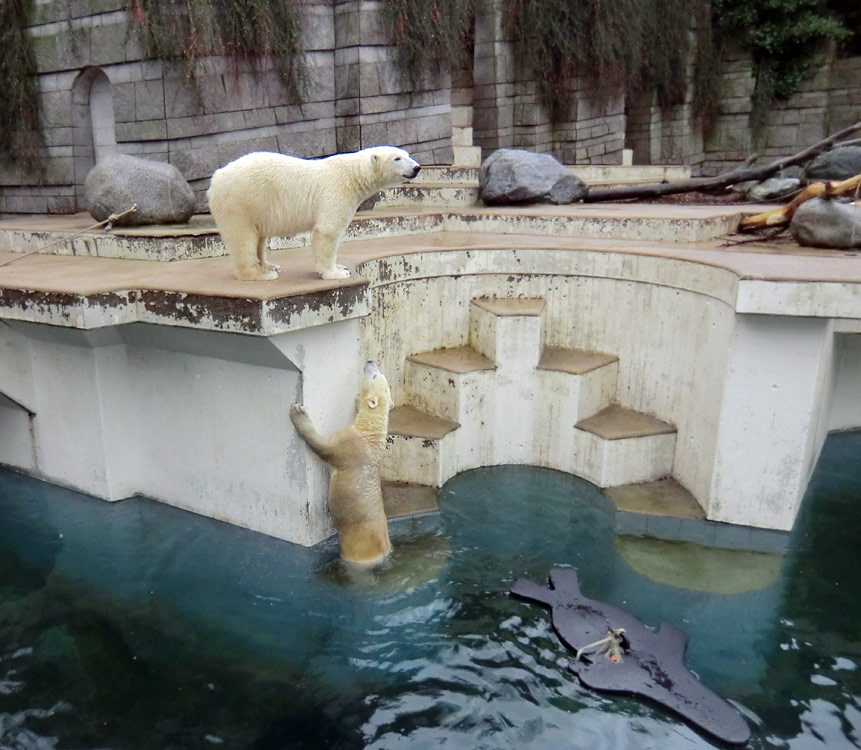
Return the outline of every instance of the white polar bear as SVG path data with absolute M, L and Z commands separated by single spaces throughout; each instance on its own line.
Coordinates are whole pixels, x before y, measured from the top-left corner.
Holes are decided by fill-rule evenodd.
M 278 277 L 279 267 L 266 260 L 267 240 L 274 236 L 288 237 L 311 229 L 315 269 L 325 279 L 343 279 L 349 276 L 348 268 L 335 263 L 340 238 L 362 201 L 384 188 L 395 185 L 418 174 L 420 166 L 404 149 L 388 146 L 379 146 L 317 160 L 308 160 L 270 152 L 249 153 L 215 171 L 207 194 L 211 213 L 235 265 L 236 278 L 243 280 L 270 280 Z

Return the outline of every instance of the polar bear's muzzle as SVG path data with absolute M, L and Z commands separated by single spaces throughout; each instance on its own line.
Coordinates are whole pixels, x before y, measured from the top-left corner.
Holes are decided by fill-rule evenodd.
M 381 374 L 376 364 L 372 361 L 367 361 L 364 370 L 366 377 L 371 378 Z
M 418 174 L 421 168 L 420 164 L 415 164 L 410 173 L 404 176 L 410 179 L 415 178 Z

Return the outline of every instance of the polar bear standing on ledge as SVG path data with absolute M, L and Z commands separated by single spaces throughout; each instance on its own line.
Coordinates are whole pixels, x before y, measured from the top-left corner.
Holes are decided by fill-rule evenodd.
M 370 564 L 380 561 L 391 552 L 391 547 L 380 482 L 380 466 L 387 442 L 389 412 L 393 405 L 390 389 L 386 379 L 373 361 L 366 363 L 357 408 L 357 414 L 352 424 L 328 438 L 323 437 L 315 430 L 304 407 L 294 403 L 290 410 L 290 417 L 298 433 L 317 455 L 333 467 L 329 490 L 329 508 L 339 534 L 342 558 L 351 562 Z
M 275 236 L 289 237 L 311 229 L 315 269 L 323 279 L 343 279 L 349 276 L 348 268 L 335 263 L 340 238 L 361 203 L 376 192 L 417 176 L 420 166 L 405 150 L 389 146 L 379 146 L 316 160 L 308 160 L 270 152 L 254 152 L 241 157 L 214 172 L 207 195 L 211 212 L 224 243 L 234 261 L 236 278 L 243 280 L 271 280 L 277 278 L 280 268 L 266 259 L 268 238 Z

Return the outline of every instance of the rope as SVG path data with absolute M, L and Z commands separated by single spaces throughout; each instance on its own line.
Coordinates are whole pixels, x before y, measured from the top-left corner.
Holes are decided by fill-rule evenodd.
M 138 208 L 137 204 L 133 204 L 131 207 L 118 214 L 112 214 L 105 220 L 92 225 L 71 235 L 59 238 L 40 246 L 35 249 L 16 256 L 0 264 L 0 267 L 8 266 L 12 263 L 29 256 L 40 252 L 53 246 L 72 240 L 81 235 L 99 228 L 104 228 L 109 231 L 112 229 L 113 224 L 129 214 L 137 212 Z
M 579 661 L 583 653 L 590 651 L 606 652 L 608 658 L 615 663 L 621 663 L 622 659 L 622 649 L 625 645 L 624 628 L 612 629 L 607 630 L 605 637 L 578 649 L 575 655 L 575 659 Z

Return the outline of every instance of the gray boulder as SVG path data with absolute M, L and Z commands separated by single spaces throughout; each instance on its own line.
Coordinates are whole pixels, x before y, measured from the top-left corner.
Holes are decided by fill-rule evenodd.
M 581 199 L 588 193 L 588 187 L 569 170 L 551 155 L 516 149 L 500 149 L 493 152 L 483 163 L 479 172 L 480 197 L 488 205 L 506 205 L 531 203 L 569 204 Z
M 745 194 L 748 199 L 755 202 L 761 202 L 782 201 L 797 192 L 801 189 L 801 181 L 797 178 L 782 178 L 774 177 L 754 184 L 745 191 Z
M 812 179 L 843 180 L 853 177 L 861 172 L 861 146 L 846 146 L 834 148 L 814 158 L 807 166 L 805 170 L 805 177 Z
M 794 215 L 789 229 L 798 243 L 805 246 L 831 248 L 847 249 L 861 246 L 861 208 L 848 203 L 818 198 L 813 198 L 801 204 Z
M 99 162 L 87 175 L 85 183 L 85 196 L 87 209 L 97 221 L 104 221 L 112 214 L 119 214 L 135 203 L 139 210 L 118 221 L 117 225 L 139 225 L 181 223 L 186 223 L 195 210 L 195 196 L 193 190 L 175 167 L 167 163 L 147 160 L 125 155 L 116 155 Z

